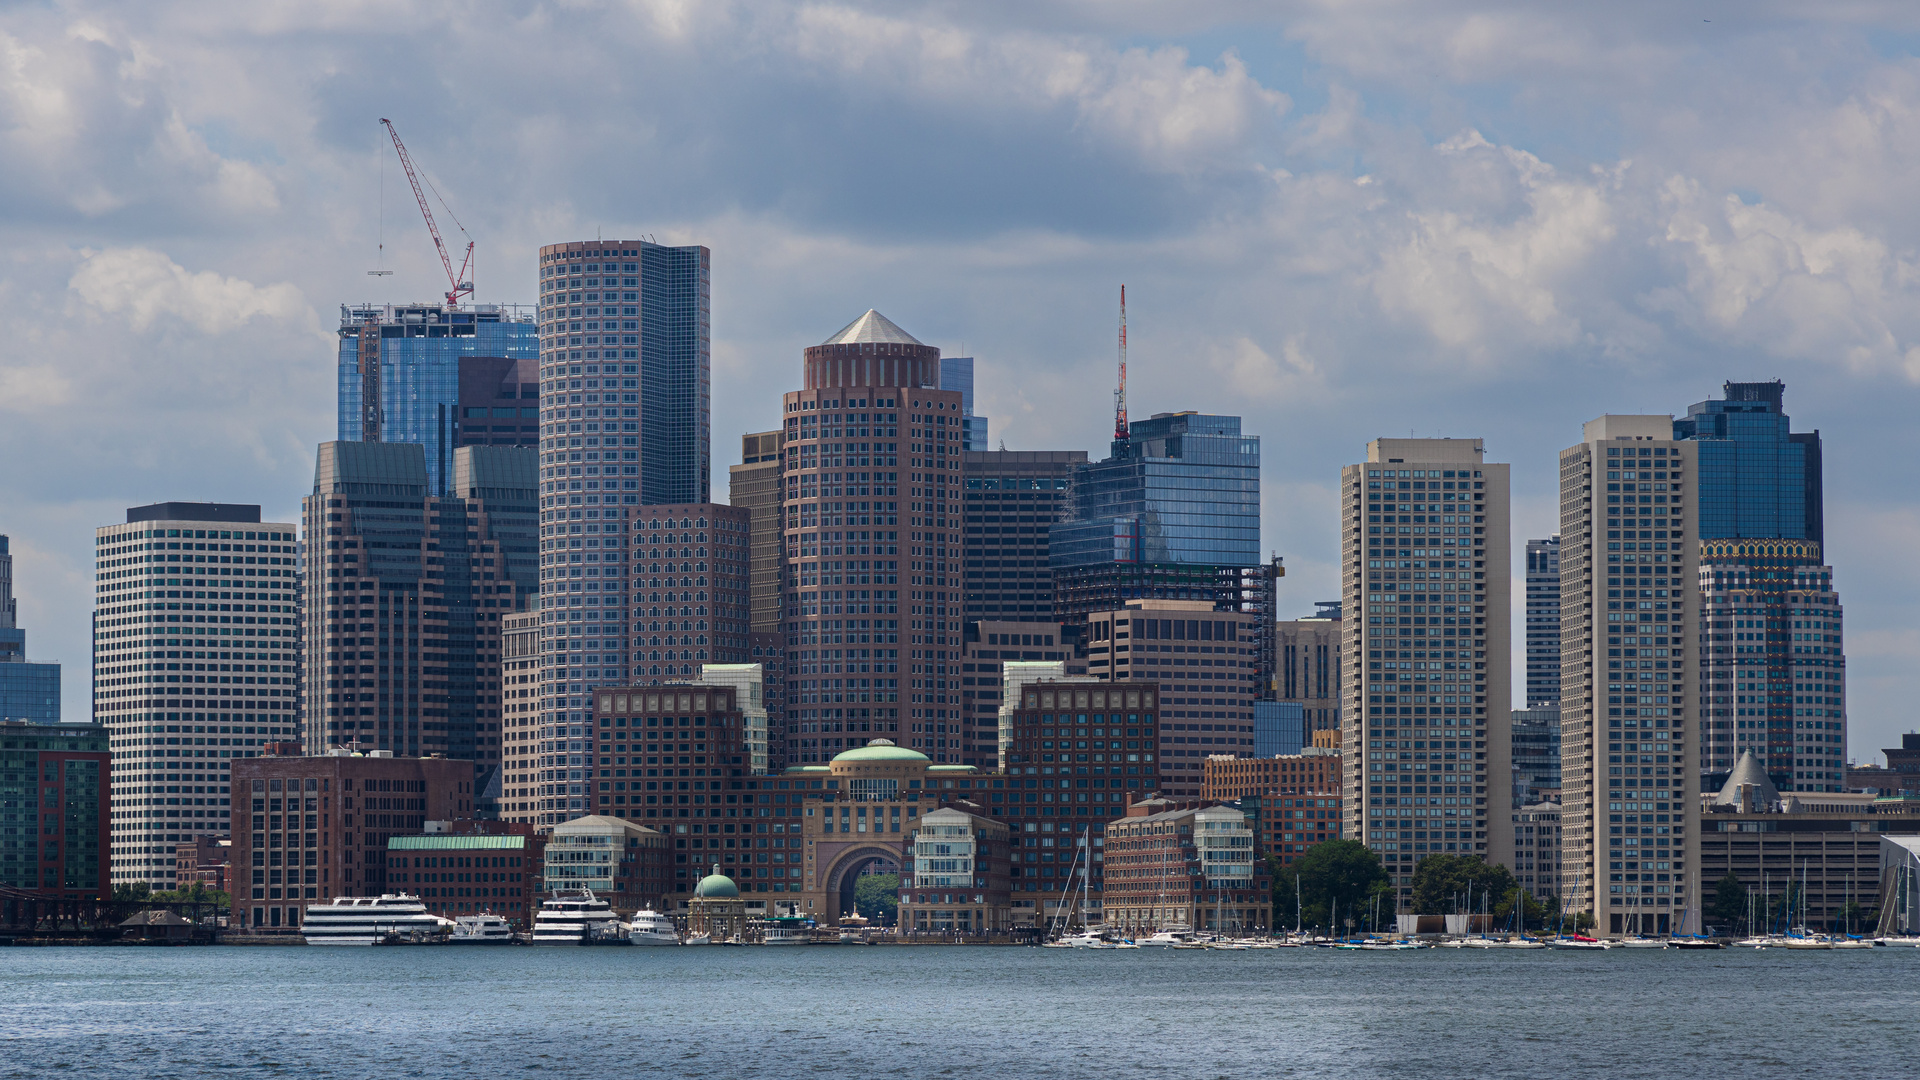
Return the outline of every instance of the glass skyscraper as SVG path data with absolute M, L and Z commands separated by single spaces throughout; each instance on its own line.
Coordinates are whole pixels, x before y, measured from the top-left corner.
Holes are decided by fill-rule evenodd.
M 59 723 L 61 665 L 26 662 L 26 630 L 17 626 L 15 601 L 12 590 L 12 561 L 9 536 L 0 535 L 0 720 L 17 720 L 44 724 Z
M 474 442 L 533 446 L 537 437 L 537 389 L 531 364 L 538 356 L 537 328 L 533 315 L 516 306 L 472 305 L 461 308 L 426 305 L 342 306 L 337 367 L 337 440 L 344 441 L 415 443 L 424 447 L 431 495 L 447 495 L 454 447 Z M 501 361 L 481 372 L 466 358 L 497 358 Z M 514 391 L 471 385 L 477 377 Z M 504 362 L 528 360 L 524 369 Z M 462 436 L 484 430 L 491 437 Z M 463 408 L 462 381 L 469 384 Z M 486 414 L 482 425 L 473 412 Z
M 1239 603 L 1243 569 L 1259 567 L 1259 437 L 1242 435 L 1240 417 L 1181 412 L 1157 415 L 1131 424 L 1127 440 L 1114 442 L 1108 459 L 1080 467 L 1073 482 L 1073 517 L 1052 527 L 1050 557 L 1055 574 L 1055 605 L 1058 618 L 1081 622 L 1089 612 L 1119 609 L 1126 599 L 1155 598 Z
M 1784 382 L 1724 383 L 1725 400 L 1700 402 L 1690 407 L 1685 418 L 1674 422 L 1674 439 L 1698 443 L 1699 481 L 1698 537 L 1705 540 L 1766 538 L 1823 540 L 1821 439 L 1818 432 L 1792 433 L 1783 406 Z

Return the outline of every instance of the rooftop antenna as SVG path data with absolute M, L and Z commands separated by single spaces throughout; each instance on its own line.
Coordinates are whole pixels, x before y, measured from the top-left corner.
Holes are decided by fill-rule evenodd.
M 1118 338 L 1118 384 L 1115 394 L 1115 441 L 1125 441 L 1129 435 L 1126 395 L 1127 353 L 1127 335 L 1125 287 L 1122 283 L 1120 291 L 1120 308 Z

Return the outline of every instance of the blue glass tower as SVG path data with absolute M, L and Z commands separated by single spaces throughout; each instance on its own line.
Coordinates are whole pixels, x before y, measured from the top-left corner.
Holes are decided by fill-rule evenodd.
M 16 604 L 12 591 L 12 560 L 9 536 L 0 535 L 0 720 L 17 720 L 46 724 L 59 723 L 61 665 L 26 662 L 26 631 L 16 624 Z
M 535 318 L 512 306 L 475 305 L 454 309 L 434 304 L 342 307 L 339 331 L 337 437 L 339 441 L 418 443 L 425 449 L 431 494 L 447 495 L 454 448 L 462 443 L 462 358 L 486 357 L 535 360 L 539 353 Z M 536 419 L 534 401 L 501 405 L 517 422 L 524 415 L 529 446 Z
M 1784 382 L 1724 383 L 1725 400 L 1700 402 L 1690 407 L 1685 418 L 1674 422 L 1674 438 L 1698 443 L 1699 537 L 1706 540 L 1763 538 L 1823 540 L 1821 439 L 1818 432 L 1792 433 L 1783 406 Z

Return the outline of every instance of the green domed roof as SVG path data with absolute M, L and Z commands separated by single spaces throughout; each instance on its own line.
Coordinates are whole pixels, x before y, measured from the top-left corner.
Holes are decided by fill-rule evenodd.
M 860 762 L 865 761 L 913 761 L 926 762 L 930 760 L 927 756 L 917 751 L 898 746 L 889 740 L 882 738 L 872 739 L 866 746 L 845 751 L 835 756 L 834 761 Z
M 720 868 L 716 863 L 711 874 L 701 879 L 694 891 L 694 896 L 702 898 L 731 898 L 739 896 L 739 890 L 734 881 L 719 872 Z

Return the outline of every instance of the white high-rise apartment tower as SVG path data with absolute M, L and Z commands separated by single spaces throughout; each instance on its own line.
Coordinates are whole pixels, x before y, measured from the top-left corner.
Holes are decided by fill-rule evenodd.
M 108 727 L 112 750 L 112 880 L 115 885 L 145 881 L 155 890 L 174 887 L 174 845 L 200 836 L 227 834 L 231 815 L 230 762 L 259 754 L 263 745 L 294 741 L 300 646 L 295 524 L 261 522 L 259 505 L 164 503 L 128 509 L 125 522 L 96 529 L 96 599 L 94 645 L 94 720 Z
M 1560 453 L 1562 625 L 1562 871 L 1571 911 L 1593 913 L 1600 934 L 1657 933 L 1698 929 L 1698 789 L 1691 784 L 1699 757 L 1695 664 L 1699 614 L 1696 443 L 1674 442 L 1671 416 L 1602 416 L 1586 424 L 1583 442 Z
M 1347 835 L 1378 851 L 1403 899 L 1410 897 L 1413 868 L 1430 854 L 1480 855 L 1494 862 L 1512 850 L 1508 721 L 1511 696 L 1509 518 L 1509 465 L 1484 462 L 1484 446 L 1479 439 L 1378 439 L 1368 445 L 1367 460 L 1342 470 L 1343 689 L 1342 730 Z

